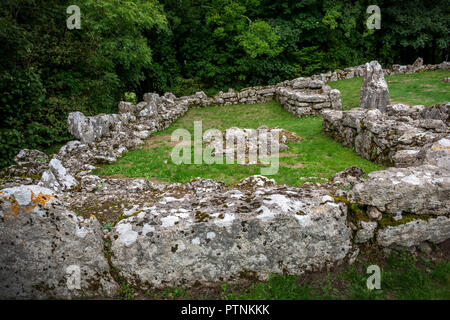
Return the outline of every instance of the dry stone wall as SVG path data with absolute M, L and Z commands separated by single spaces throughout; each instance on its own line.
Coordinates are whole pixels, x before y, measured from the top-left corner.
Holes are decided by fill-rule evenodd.
M 252 104 L 276 100 L 288 111 L 297 116 L 306 116 L 316 114 L 321 114 L 324 109 L 341 109 L 340 93 L 338 90 L 332 89 L 320 80 L 313 80 L 310 78 L 298 78 L 290 81 L 285 81 L 272 86 L 254 87 L 244 89 L 238 92 L 232 89 L 225 93 L 219 92 L 216 96 L 209 98 L 203 92 L 199 92 L 192 96 L 180 97 L 179 100 L 186 100 L 190 107 L 216 106 L 242 104 Z
M 382 74 L 378 67 L 374 88 L 371 92 L 364 91 L 366 84 L 369 88 L 373 73 L 367 72 L 360 99 L 367 98 L 368 104 L 348 111 L 328 110 L 323 113 L 323 131 L 334 139 L 349 147 L 353 147 L 358 154 L 365 158 L 391 167 L 387 169 L 370 173 L 367 178 L 356 181 L 344 195 L 347 201 L 357 207 L 360 213 L 354 223 L 357 244 L 375 240 L 379 246 L 394 246 L 407 247 L 416 246 L 424 242 L 440 243 L 450 238 L 450 129 L 449 125 L 450 107 L 449 102 L 427 107 L 421 105 L 411 106 L 400 104 L 386 105 L 384 97 L 387 91 Z M 407 70 L 423 69 L 419 60 Z
M 375 109 L 368 109 L 356 108 L 346 111 L 332 110 L 324 112 L 323 123 L 324 132 L 348 147 L 354 147 L 356 152 L 366 159 L 383 164 L 399 167 L 406 167 L 431 162 L 450 168 L 450 163 L 444 163 L 445 157 L 438 157 L 432 153 L 446 150 L 450 141 L 450 128 L 448 124 L 450 117 L 450 102 L 427 107 L 420 105 L 411 107 L 401 104 L 388 105 L 385 113 Z

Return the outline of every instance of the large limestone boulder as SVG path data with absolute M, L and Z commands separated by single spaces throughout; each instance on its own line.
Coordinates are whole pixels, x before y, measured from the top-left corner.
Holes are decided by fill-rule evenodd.
M 77 139 L 83 143 L 89 143 L 93 142 L 97 140 L 110 131 L 112 125 L 119 121 L 120 119 L 119 115 L 115 114 L 103 114 L 91 117 L 86 117 L 83 113 L 79 112 L 73 112 L 69 114 L 67 122 L 69 132 Z
M 0 192 L 0 246 L 0 298 L 66 298 L 108 295 L 113 295 L 116 289 L 116 284 L 112 281 L 109 271 L 109 265 L 103 254 L 103 244 L 102 233 L 98 222 L 94 217 L 85 220 L 77 217 L 74 213 L 67 210 L 55 196 L 51 190 L 34 185 L 3 189 Z
M 377 240 L 378 244 L 385 247 L 394 245 L 401 247 L 409 247 L 416 246 L 425 241 L 429 241 L 435 243 L 440 243 L 450 238 L 450 218 L 445 216 L 440 216 L 435 218 L 431 218 L 427 220 L 418 219 L 396 226 L 388 226 L 385 228 L 379 229 L 377 235 Z
M 153 194 L 151 203 L 134 207 L 128 218 L 121 220 L 113 229 L 110 235 L 112 240 L 112 263 L 128 281 L 146 287 L 159 287 L 183 285 L 191 285 L 197 282 L 211 282 L 232 280 L 249 274 L 264 280 L 272 273 L 287 273 L 300 274 L 306 271 L 315 271 L 329 267 L 345 258 L 351 247 L 351 231 L 347 224 L 347 207 L 329 196 L 330 190 L 325 187 L 295 188 L 277 185 L 274 181 L 258 175 L 243 179 L 234 189 L 212 180 L 196 179 L 185 185 L 175 184 L 162 187 L 158 194 Z
M 63 165 L 60 160 L 55 158 L 50 161 L 49 165 L 49 169 L 44 172 L 39 183 L 39 185 L 53 190 L 58 193 L 64 191 L 69 190 L 75 187 L 79 184 L 78 182 L 69 172 Z
M 355 202 L 376 207 L 380 211 L 396 216 L 406 213 L 412 214 L 447 215 L 450 213 L 450 171 L 431 165 L 423 165 L 418 167 L 398 168 L 390 168 L 386 170 L 371 172 L 365 181 L 355 185 L 352 191 L 352 197 Z
M 371 61 L 370 63 L 366 63 L 364 71 L 364 80 L 361 91 L 360 98 L 360 107 L 368 109 L 371 108 L 376 108 L 382 111 L 385 110 L 390 101 L 389 96 L 388 86 L 385 80 L 382 68 L 380 64 L 376 61 Z

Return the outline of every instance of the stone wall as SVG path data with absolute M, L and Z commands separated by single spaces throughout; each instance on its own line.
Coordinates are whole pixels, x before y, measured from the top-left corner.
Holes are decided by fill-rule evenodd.
M 366 109 L 358 108 L 345 111 L 328 110 L 324 112 L 323 121 L 324 132 L 348 147 L 353 147 L 358 154 L 365 158 L 391 167 L 387 169 L 373 172 L 349 185 L 337 179 L 336 183 L 346 188 L 341 194 L 359 213 L 353 223 L 356 243 L 374 242 L 383 247 L 410 247 L 420 245 L 424 242 L 440 243 L 450 238 L 450 129 L 449 124 L 450 102 L 429 106 L 409 106 L 400 104 L 388 105 L 383 113 L 378 109 Z
M 217 106 L 243 104 L 252 104 L 276 100 L 288 111 L 297 116 L 306 116 L 316 114 L 321 114 L 323 110 L 330 109 L 341 109 L 340 91 L 332 89 L 321 80 L 313 80 L 310 78 L 297 78 L 297 79 L 285 81 L 272 86 L 262 86 L 246 88 L 240 91 L 236 91 L 232 89 L 224 93 L 222 91 L 213 97 L 208 97 L 202 92 L 198 92 L 191 96 L 185 96 L 174 100 L 179 101 L 186 101 L 189 107 Z
M 422 58 L 417 58 L 413 64 L 409 65 L 401 65 L 395 64 L 389 69 L 383 69 L 384 75 L 410 74 L 418 72 L 433 70 L 450 70 L 450 62 L 445 61 L 439 64 L 434 65 L 428 64 L 424 66 Z M 356 77 L 362 77 L 364 74 L 365 65 L 360 65 L 358 66 L 346 68 L 342 70 L 338 69 L 334 71 L 311 76 L 312 79 L 316 80 L 321 80 L 326 83 L 340 80 L 349 79 Z
M 333 110 L 324 112 L 323 123 L 323 131 L 346 146 L 353 147 L 358 154 L 366 159 L 382 164 L 400 167 L 407 167 L 433 161 L 431 152 L 448 147 L 450 135 L 450 128 L 448 124 L 450 117 L 450 102 L 427 107 L 420 105 L 411 107 L 401 104 L 388 105 L 386 112 L 381 112 L 377 109 L 367 109 L 357 108 L 346 111 Z M 442 165 L 450 168 L 450 163 L 444 164 L 441 159 Z

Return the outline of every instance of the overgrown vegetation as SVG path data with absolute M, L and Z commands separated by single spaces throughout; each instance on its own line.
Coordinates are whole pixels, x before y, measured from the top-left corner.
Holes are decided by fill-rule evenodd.
M 426 63 L 438 63 L 445 59 L 449 42 L 448 0 L 422 1 L 357 0 L 352 2 L 341 0 L 293 1 L 241 0 L 86 0 L 77 2 L 81 10 L 81 30 L 66 29 L 67 7 L 75 3 L 67 0 L 2 0 L 0 4 L 0 90 L 2 94 L 0 109 L 0 167 L 6 166 L 21 148 L 53 149 L 70 138 L 66 125 L 67 113 L 78 110 L 88 115 L 116 111 L 118 100 L 140 98 L 144 92 L 159 92 L 170 91 L 180 95 L 202 90 L 210 94 L 222 89 L 274 83 L 296 77 L 360 64 L 377 58 L 385 67 L 393 63 L 412 63 L 417 56 L 423 56 Z M 382 8 L 382 30 L 370 30 L 366 28 L 367 6 L 374 4 Z

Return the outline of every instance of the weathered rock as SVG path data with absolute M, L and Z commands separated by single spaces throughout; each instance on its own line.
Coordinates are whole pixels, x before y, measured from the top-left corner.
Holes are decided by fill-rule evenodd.
M 2 198 L 0 216 L 0 242 L 2 249 L 0 253 L 0 298 L 63 298 L 113 295 L 116 287 L 110 276 L 108 263 L 103 254 L 103 241 L 99 223 L 95 218 L 84 220 L 76 217 L 74 213 L 67 210 L 56 198 L 51 190 L 34 185 L 0 190 L 0 194 Z M 73 272 L 80 274 L 79 290 L 75 281 L 73 286 L 67 286 Z
M 14 161 L 16 164 L 1 170 L 0 175 L 5 181 L 1 182 L 3 187 L 16 186 L 22 184 L 30 184 L 37 183 L 44 171 L 48 169 L 49 158 L 46 154 L 38 150 L 23 149 L 14 157 Z
M 412 69 L 411 72 L 413 73 L 418 71 L 422 69 L 423 69 L 423 58 L 419 57 L 414 61 L 414 62 L 411 69 Z
M 69 190 L 73 188 L 79 184 L 78 182 L 68 171 L 62 164 L 60 160 L 54 158 L 50 161 L 49 166 L 49 170 L 45 171 L 42 176 L 41 180 L 38 185 L 51 189 L 57 193 L 62 191 Z
M 212 148 L 212 153 L 215 157 L 221 155 L 234 160 L 238 159 L 240 164 L 256 164 L 259 160 L 263 160 L 267 161 L 267 157 L 277 154 L 282 151 L 289 150 L 289 148 L 285 143 L 293 141 L 299 142 L 302 139 L 294 133 L 277 127 L 269 128 L 266 126 L 262 126 L 257 129 L 240 128 L 234 127 L 228 129 L 223 132 L 210 133 L 205 133 L 203 139 L 206 145 Z
M 18 165 L 27 166 L 30 164 L 38 164 L 47 163 L 50 161 L 49 160 L 48 156 L 44 153 L 38 150 L 32 149 L 33 150 L 27 149 L 22 149 L 14 158 L 14 163 L 15 161 Z
M 375 207 L 382 212 L 389 213 L 395 215 L 405 213 L 439 215 L 447 215 L 450 211 L 450 171 L 435 166 L 427 165 L 423 165 L 418 167 L 398 168 L 390 168 L 386 170 L 372 172 L 364 182 L 356 184 L 351 192 L 355 202 Z
M 443 138 L 439 140 L 426 149 L 424 159 L 424 163 L 434 165 L 445 169 L 450 171 L 450 136 L 446 137 L 448 138 Z
M 135 105 L 130 102 L 128 102 L 120 101 L 118 105 L 119 111 L 122 114 L 129 113 L 134 114 L 137 110 L 137 109 L 136 105 Z
M 376 61 L 369 62 L 371 63 L 366 63 L 364 71 L 364 82 L 362 86 L 360 98 L 360 107 L 365 109 L 376 108 L 382 111 L 384 111 L 389 103 L 389 93 L 387 84 L 384 78 L 383 71 L 380 64 Z
M 381 220 L 382 218 L 382 213 L 375 207 L 369 206 L 367 209 L 367 216 L 372 220 Z
M 348 168 L 343 171 L 336 173 L 331 179 L 332 183 L 337 186 L 343 188 L 347 189 L 351 189 L 354 185 L 363 181 L 364 181 L 364 177 L 366 173 L 365 171 L 355 166 L 353 166 Z
M 440 216 L 435 218 L 431 218 L 427 220 L 418 219 L 398 226 L 390 226 L 378 230 L 377 239 L 378 244 L 382 246 L 390 246 L 394 245 L 402 247 L 410 247 L 418 245 L 426 240 L 435 243 L 439 243 L 444 241 L 450 237 L 450 218 L 445 216 Z
M 374 237 L 375 231 L 377 227 L 377 222 L 370 222 L 360 221 L 360 227 L 361 227 L 357 232 L 355 238 L 355 242 L 358 243 L 364 243 L 370 240 Z
M 117 119 L 117 115 L 99 115 L 92 117 L 86 117 L 83 113 L 79 112 L 71 112 L 68 117 L 68 127 L 69 131 L 75 138 L 79 140 L 83 143 L 89 143 L 94 141 L 100 138 L 105 134 L 109 132 L 111 126 Z
M 235 279 L 248 271 L 263 280 L 273 272 L 301 273 L 307 270 L 319 270 L 343 259 L 350 248 L 350 230 L 346 224 L 346 206 L 341 203 L 335 203 L 328 189 L 321 187 L 308 189 L 279 186 L 265 178 L 256 176 L 245 179 L 234 188 L 227 188 L 222 184 L 210 180 L 196 179 L 185 185 L 164 186 L 155 201 L 135 209 L 133 216 L 122 220 L 115 226 L 111 234 L 112 238 L 113 264 L 129 282 L 158 287 L 171 286 L 201 282 Z

